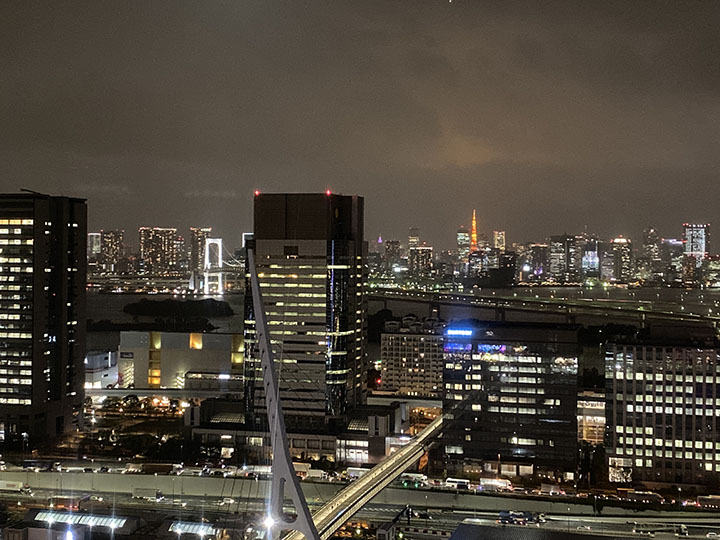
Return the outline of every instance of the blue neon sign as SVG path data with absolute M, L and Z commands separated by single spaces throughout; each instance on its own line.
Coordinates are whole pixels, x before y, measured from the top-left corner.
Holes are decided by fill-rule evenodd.
M 459 328 L 455 329 L 449 329 L 446 331 L 446 335 L 448 336 L 463 337 L 472 337 L 473 333 L 473 329 L 462 329 Z

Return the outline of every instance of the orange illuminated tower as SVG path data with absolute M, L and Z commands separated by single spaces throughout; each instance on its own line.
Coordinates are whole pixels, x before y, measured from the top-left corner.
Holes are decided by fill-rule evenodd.
M 471 229 L 471 237 L 470 252 L 474 252 L 478 251 L 477 234 L 476 214 L 475 209 L 473 211 Z

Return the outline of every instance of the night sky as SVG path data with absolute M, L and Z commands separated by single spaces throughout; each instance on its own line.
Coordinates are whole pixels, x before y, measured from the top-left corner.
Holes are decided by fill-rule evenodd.
M 507 229 L 509 242 L 543 239 L 546 235 L 587 230 L 607 236 L 623 233 L 638 238 L 643 227 L 652 224 L 665 236 L 679 236 L 682 221 L 720 222 L 720 2 L 581 2 L 381 1 L 146 1 L 28 2 L 2 1 L 0 15 L 0 191 L 16 191 L 19 187 L 88 198 L 91 230 L 125 228 L 134 244 L 137 226 L 214 226 L 231 246 L 251 227 L 252 191 L 333 191 L 366 196 L 366 237 L 406 238 L 408 225 L 419 225 L 423 239 L 441 248 L 451 247 L 457 227 L 477 208 L 480 230 Z

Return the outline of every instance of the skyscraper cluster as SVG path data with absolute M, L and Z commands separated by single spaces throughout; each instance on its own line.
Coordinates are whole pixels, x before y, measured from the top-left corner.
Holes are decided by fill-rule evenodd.
M 455 247 L 448 251 L 436 251 L 422 241 L 419 229 L 412 227 L 406 245 L 396 240 L 384 240 L 384 249 L 370 255 L 372 278 L 381 282 L 405 280 L 408 284 L 423 287 L 442 287 L 442 283 L 469 286 L 505 286 L 518 284 L 568 285 L 594 283 L 625 284 L 634 283 L 720 286 L 720 258 L 710 255 L 710 225 L 684 223 L 680 238 L 663 238 L 653 226 L 645 229 L 641 243 L 622 235 L 607 240 L 589 233 L 553 235 L 541 241 L 508 244 L 504 230 L 493 230 L 490 239 L 478 229 L 476 210 L 473 211 L 469 229 L 463 224 L 457 229 Z

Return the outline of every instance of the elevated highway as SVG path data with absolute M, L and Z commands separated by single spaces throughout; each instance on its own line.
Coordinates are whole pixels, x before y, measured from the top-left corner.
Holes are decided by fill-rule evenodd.
M 690 324 L 705 324 L 717 327 L 720 322 L 720 316 L 687 312 L 682 307 L 676 311 L 669 310 L 664 306 L 655 306 L 651 302 L 588 298 L 573 299 L 561 298 L 534 298 L 520 296 L 471 294 L 461 293 L 437 293 L 421 291 L 382 291 L 374 290 L 369 293 L 368 300 L 374 308 L 379 309 L 422 304 L 427 307 L 413 310 L 418 314 L 436 309 L 444 319 L 475 317 L 491 320 L 506 320 L 513 321 L 542 320 L 560 322 L 578 322 L 578 319 L 609 320 L 616 322 L 628 322 L 643 325 L 650 321 L 680 322 Z
M 312 517 L 321 539 L 326 540 L 332 536 L 340 527 L 377 494 L 416 462 L 427 450 L 435 437 L 441 432 L 443 424 L 443 416 L 441 415 L 406 445 L 386 458 L 367 473 L 351 483 L 317 511 L 313 512 Z M 301 540 L 304 536 L 296 531 L 286 536 L 286 540 Z

